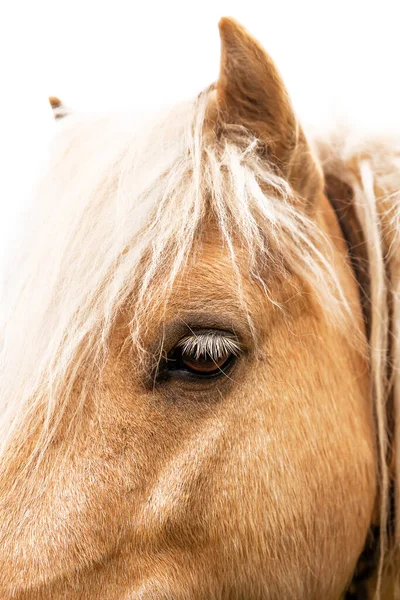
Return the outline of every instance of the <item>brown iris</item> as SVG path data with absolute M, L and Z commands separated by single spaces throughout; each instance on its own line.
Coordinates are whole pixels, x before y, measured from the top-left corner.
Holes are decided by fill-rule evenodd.
M 228 353 L 215 359 L 208 354 L 198 356 L 191 354 L 181 351 L 181 364 L 183 368 L 191 372 L 201 375 L 213 375 L 222 372 L 227 367 L 231 360 L 232 355 Z

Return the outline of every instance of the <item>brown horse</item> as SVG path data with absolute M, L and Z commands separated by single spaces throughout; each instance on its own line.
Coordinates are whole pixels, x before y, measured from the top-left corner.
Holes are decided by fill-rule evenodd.
M 219 80 L 193 100 L 146 121 L 127 115 L 85 118 L 71 114 L 56 98 L 51 100 L 59 124 L 48 175 L 42 180 L 29 219 L 30 229 L 10 287 L 1 355 L 0 596 L 1 600 L 212 600 L 216 599 L 337 600 L 341 598 L 396 598 L 396 443 L 399 437 L 400 192 L 400 149 L 391 139 L 368 143 L 344 135 L 321 143 L 305 139 L 278 72 L 263 48 L 235 20 L 221 20 L 222 59 Z

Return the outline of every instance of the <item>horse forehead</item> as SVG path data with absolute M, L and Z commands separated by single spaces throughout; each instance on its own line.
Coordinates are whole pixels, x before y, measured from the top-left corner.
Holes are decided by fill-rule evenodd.
M 244 300 L 248 310 L 253 303 L 258 304 L 260 300 L 260 291 L 248 273 L 248 259 L 243 251 L 235 248 L 235 257 L 233 258 L 229 250 L 216 234 L 212 237 L 207 237 L 203 243 L 200 252 L 193 255 L 192 259 L 177 279 L 171 302 L 176 305 L 182 302 L 200 306 L 204 301 L 210 302 L 214 301 L 222 303 L 228 303 L 232 310 L 242 313 Z

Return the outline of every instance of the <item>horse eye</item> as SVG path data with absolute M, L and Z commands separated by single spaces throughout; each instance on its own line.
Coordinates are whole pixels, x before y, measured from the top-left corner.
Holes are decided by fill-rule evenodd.
M 215 359 L 207 353 L 198 357 L 186 352 L 181 351 L 181 363 L 187 370 L 198 374 L 211 375 L 223 372 L 228 366 L 234 355 L 227 353 L 223 356 Z
M 204 378 L 224 375 L 231 366 L 236 358 L 236 355 L 232 352 L 226 351 L 221 354 L 218 358 L 213 356 L 207 352 L 200 354 L 194 351 L 189 351 L 181 347 L 177 347 L 168 355 L 167 362 L 167 370 L 171 373 L 180 374 L 184 376 L 186 374 Z

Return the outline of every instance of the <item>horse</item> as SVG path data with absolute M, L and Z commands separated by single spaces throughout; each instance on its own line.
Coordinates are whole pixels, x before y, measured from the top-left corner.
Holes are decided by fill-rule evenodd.
M 1 344 L 0 593 L 1 600 L 180 600 L 400 598 L 396 579 L 400 526 L 396 516 L 399 492 L 400 220 L 400 147 L 395 136 L 370 138 L 342 129 L 323 137 L 305 135 L 278 70 L 261 45 L 233 18 L 220 20 L 221 56 L 219 79 L 193 99 L 143 118 L 131 112 L 83 116 L 69 110 L 58 98 L 50 98 L 57 129 L 47 167 L 29 209 L 26 230 L 8 285 Z

